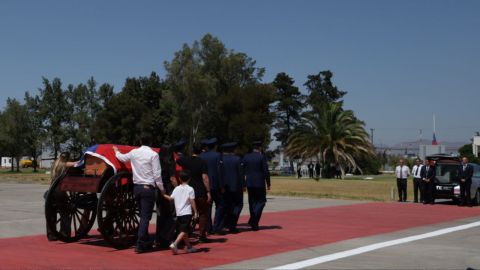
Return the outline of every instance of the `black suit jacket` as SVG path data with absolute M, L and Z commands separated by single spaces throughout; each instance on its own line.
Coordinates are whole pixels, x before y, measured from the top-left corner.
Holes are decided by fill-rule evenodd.
M 427 167 L 426 165 L 422 167 L 421 172 L 421 178 L 424 179 L 429 179 L 431 180 L 430 183 L 433 183 L 435 176 L 435 166 L 429 166 L 429 168 L 427 171 Z
M 459 179 L 465 179 L 465 182 L 470 182 L 472 181 L 473 171 L 473 166 L 469 164 L 467 164 L 465 170 L 463 168 L 463 163 L 459 168 L 458 175 Z

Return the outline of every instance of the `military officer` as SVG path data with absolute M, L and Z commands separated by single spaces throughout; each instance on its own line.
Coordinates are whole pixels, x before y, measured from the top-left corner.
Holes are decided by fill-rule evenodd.
M 211 197 L 214 204 L 215 202 L 215 214 L 213 224 L 210 229 L 212 234 L 220 234 L 223 232 L 224 224 L 224 199 L 223 195 L 224 191 L 224 185 L 223 181 L 220 176 L 221 157 L 220 153 L 216 151 L 217 142 L 217 138 L 212 138 L 204 141 L 207 147 L 207 151 L 200 154 L 200 157 L 207 163 L 208 175 L 208 180 L 209 178 Z
M 245 179 L 242 175 L 241 160 L 239 156 L 234 154 L 234 150 L 238 142 L 231 142 L 229 143 L 225 143 L 220 146 L 223 152 L 221 171 L 221 176 L 225 185 L 224 202 L 225 200 L 225 227 L 228 228 L 231 233 L 237 233 L 238 229 L 236 228 L 241 211 L 243 207 L 243 192 L 245 189 Z
M 249 208 L 250 214 L 249 224 L 254 231 L 259 230 L 259 222 L 264 208 L 266 204 L 266 189 L 270 190 L 270 176 L 266 157 L 261 153 L 262 145 L 262 141 L 256 141 L 252 143 L 254 148 L 251 153 L 245 155 L 243 159 L 243 163 L 246 182 L 248 193 Z

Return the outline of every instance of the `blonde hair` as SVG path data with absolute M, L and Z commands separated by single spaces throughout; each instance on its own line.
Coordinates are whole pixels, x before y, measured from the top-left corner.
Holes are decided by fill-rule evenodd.
M 52 184 L 54 180 L 60 176 L 65 172 L 67 168 L 66 163 L 67 163 L 69 158 L 69 154 L 67 153 L 62 153 L 54 162 L 51 169 L 51 184 Z

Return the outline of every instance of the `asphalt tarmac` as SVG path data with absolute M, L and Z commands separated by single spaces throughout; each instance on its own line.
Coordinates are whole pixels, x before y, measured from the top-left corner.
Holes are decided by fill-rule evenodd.
M 396 245 L 384 247 L 356 255 L 335 258 L 339 254 L 376 244 L 432 232 L 443 229 L 476 222 L 480 220 L 480 208 L 462 208 L 452 205 L 422 205 L 406 203 L 365 204 L 365 202 L 323 199 L 309 199 L 268 196 L 265 221 L 284 226 L 286 236 L 283 240 L 281 230 L 242 233 L 229 239 L 226 243 L 217 248 L 231 248 L 247 255 L 231 262 L 219 260 L 217 264 L 199 264 L 197 268 L 228 269 L 263 269 L 279 267 L 303 262 L 313 258 L 322 258 L 329 256 L 335 259 L 322 263 L 307 265 L 302 269 L 480 269 L 480 227 L 478 226 Z M 2 243 L 0 250 L 28 238 L 28 243 L 34 241 L 36 246 L 45 244 L 49 249 L 61 251 L 70 248 L 75 256 L 82 251 L 96 253 L 105 252 L 101 257 L 106 259 L 113 254 L 106 250 L 79 244 L 49 244 L 44 238 L 45 230 L 43 194 L 48 187 L 44 185 L 5 183 L 0 183 L 0 236 Z M 289 224 L 282 224 L 282 213 L 302 213 L 295 210 L 304 210 L 305 214 L 319 214 L 318 218 L 309 219 L 300 214 L 300 223 L 291 225 L 307 225 L 299 228 L 310 228 L 307 223 L 312 222 L 311 230 L 318 229 L 318 241 L 313 241 L 317 234 L 305 234 L 298 238 L 298 243 L 294 243 L 296 238 L 294 233 L 289 232 Z M 249 256 L 249 249 L 260 248 L 265 242 L 265 256 Z M 321 239 L 330 237 L 321 233 L 337 234 L 338 241 L 328 242 Z M 404 220 L 392 220 L 397 210 Z M 256 236 L 263 241 L 253 242 L 247 238 Z M 275 246 L 268 245 L 269 237 L 275 238 Z M 123 256 L 138 256 L 127 250 Z M 349 219 L 349 213 L 361 217 L 356 219 Z M 190 261 L 185 269 L 197 267 Z M 24 262 L 21 268 L 27 268 L 32 262 Z M 385 223 L 381 220 L 382 215 L 390 217 Z M 199 263 L 206 255 L 198 254 Z M 372 229 L 370 233 L 362 232 L 365 228 Z M 348 232 L 358 230 L 349 237 Z M 249 207 L 245 203 L 244 214 Z M 281 248 L 282 244 L 291 248 Z M 0 261 L 0 270 L 4 268 Z M 234 246 L 237 238 L 238 246 Z M 213 250 L 218 246 L 212 245 Z M 270 248 L 273 252 L 266 252 Z M 21 247 L 16 247 L 21 252 Z M 209 255 L 216 254 L 212 251 Z

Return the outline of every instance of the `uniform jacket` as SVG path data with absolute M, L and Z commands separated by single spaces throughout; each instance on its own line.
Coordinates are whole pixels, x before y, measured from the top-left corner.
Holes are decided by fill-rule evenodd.
M 235 154 L 231 154 L 227 153 L 228 154 L 223 154 L 223 161 L 221 167 L 221 176 L 226 187 L 228 191 L 233 192 L 237 192 L 242 191 L 245 186 L 245 182 L 242 171 L 242 167 L 241 158 Z
M 258 188 L 265 187 L 265 185 L 270 186 L 270 175 L 268 169 L 267 161 L 265 156 L 259 152 L 255 151 L 244 156 L 243 163 L 246 182 L 247 187 L 256 187 Z
M 210 188 L 213 190 L 219 190 L 219 189 L 224 187 L 224 184 L 220 176 L 220 172 L 221 154 L 213 150 L 209 150 L 211 151 L 204 152 L 200 154 L 201 158 L 206 161 L 208 170 L 208 175 L 210 184 Z

